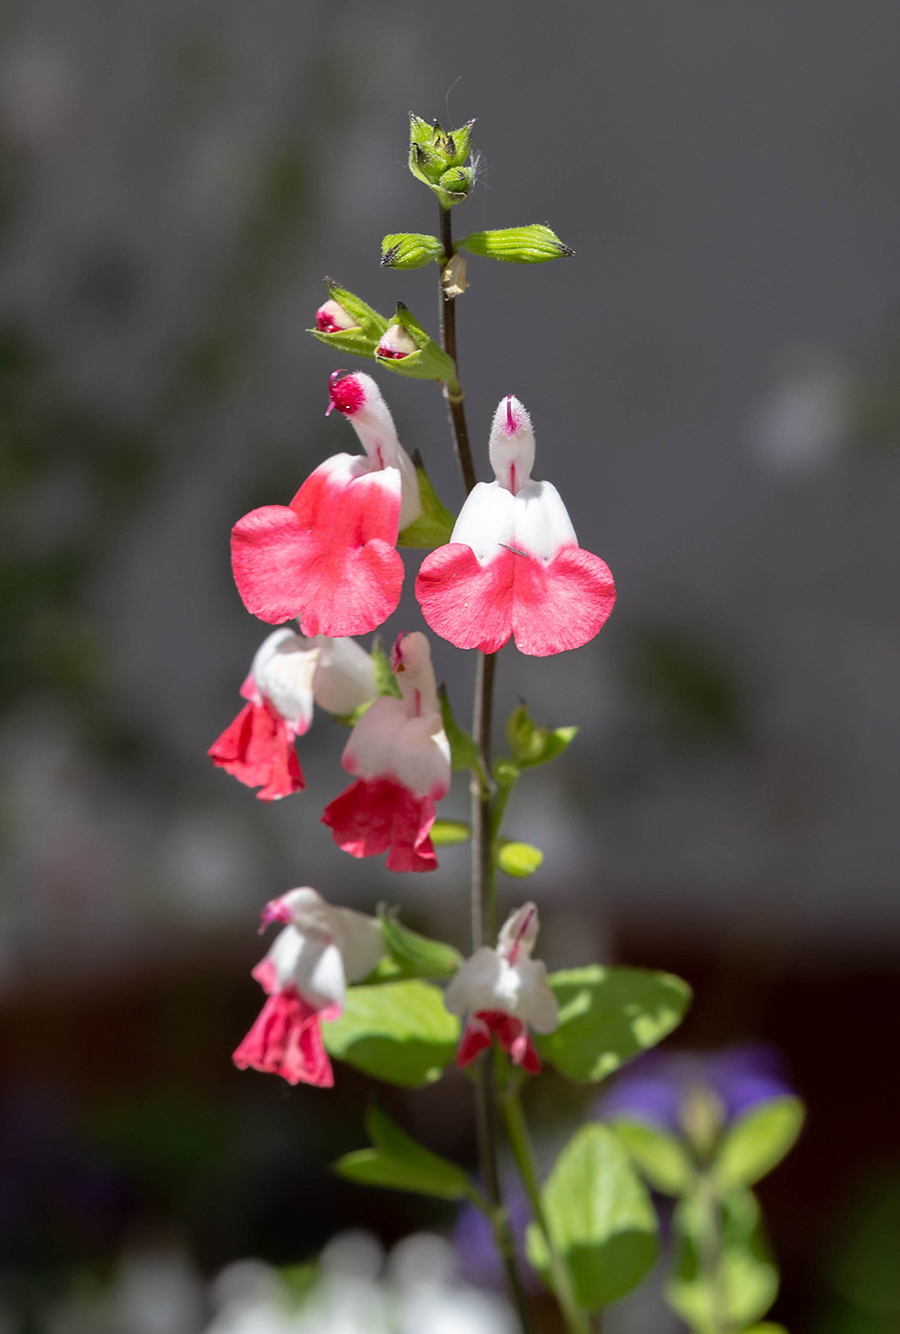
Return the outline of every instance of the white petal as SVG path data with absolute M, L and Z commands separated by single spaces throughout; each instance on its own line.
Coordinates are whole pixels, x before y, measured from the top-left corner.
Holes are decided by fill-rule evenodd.
M 278 906 L 287 910 L 294 926 L 302 933 L 313 933 L 330 938 L 333 932 L 332 914 L 334 910 L 317 891 L 309 887 L 301 887 L 288 892 L 275 902 Z
M 314 641 L 319 650 L 312 686 L 315 703 L 328 712 L 342 716 L 351 714 L 364 703 L 375 698 L 377 694 L 374 664 L 370 655 L 352 638 L 331 639 L 325 636 L 317 636 Z
M 450 1013 L 461 1015 L 497 1008 L 497 989 L 501 968 L 501 962 L 496 952 L 487 946 L 482 946 L 465 962 L 450 982 L 444 994 L 444 1005 Z
M 514 395 L 508 395 L 501 400 L 493 418 L 489 447 L 490 460 L 498 482 L 506 489 L 516 494 L 522 485 L 529 481 L 535 455 L 535 441 L 529 413 Z
M 535 904 L 529 901 L 510 914 L 500 931 L 497 950 L 499 954 L 514 965 L 531 955 L 539 929 L 539 920 L 538 911 Z
M 548 562 L 553 559 L 563 546 L 578 544 L 575 531 L 565 506 L 555 487 L 550 482 L 530 482 L 519 490 L 514 500 L 515 514 L 514 522 L 515 536 L 513 545 L 537 558 Z
M 277 935 L 265 956 L 265 960 L 271 964 L 274 970 L 278 989 L 283 989 L 292 980 L 294 972 L 303 944 L 303 936 L 292 926 L 287 926 Z
M 501 553 L 502 547 L 515 546 L 515 500 L 512 494 L 496 481 L 492 483 L 478 483 L 469 494 L 456 521 L 451 537 L 451 543 L 462 543 L 470 547 L 482 565 Z
M 379 923 L 372 916 L 349 909 L 333 909 L 335 921 L 335 938 L 341 949 L 346 977 L 349 982 L 359 982 L 371 973 L 385 951 Z
M 432 795 L 435 800 L 446 794 L 450 784 L 450 752 L 439 714 L 434 713 L 418 718 L 408 718 L 405 702 L 386 695 L 374 702 L 356 724 L 343 754 L 342 763 L 347 772 L 368 780 L 384 777 L 394 778 L 418 795 Z
M 557 998 L 547 982 L 545 964 L 541 961 L 526 959 L 518 966 L 519 985 L 517 1017 L 521 1018 L 537 1033 L 550 1033 L 558 1027 L 558 1005 Z
M 312 642 L 287 628 L 282 628 L 269 635 L 257 651 L 252 664 L 251 673 L 261 694 L 270 700 L 278 712 L 291 726 L 298 735 L 308 731 L 313 715 L 313 694 L 312 683 L 319 652 Z
M 336 943 L 330 940 L 310 936 L 305 937 L 294 968 L 293 978 L 299 992 L 315 1009 L 323 1009 L 333 1004 L 343 1007 L 345 995 L 345 973 L 341 953 Z
M 362 404 L 354 413 L 346 415 L 357 434 L 369 460 L 368 468 L 398 467 L 401 477 L 401 508 L 399 520 L 400 530 L 408 526 L 423 513 L 416 471 L 409 456 L 400 444 L 391 414 L 374 379 L 363 372 L 355 372 L 354 378 L 363 392 Z
M 392 669 L 406 705 L 408 716 L 412 717 L 440 711 L 436 683 L 432 665 L 430 644 L 426 635 L 421 632 L 412 632 L 400 636 L 395 644 L 392 655 Z

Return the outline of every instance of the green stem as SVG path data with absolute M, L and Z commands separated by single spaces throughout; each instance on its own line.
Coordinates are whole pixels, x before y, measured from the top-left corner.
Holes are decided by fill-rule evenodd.
M 491 831 L 491 790 L 489 783 L 495 655 L 478 654 L 472 733 L 479 751 L 480 765 L 472 773 L 472 853 L 471 908 L 473 951 L 496 935 L 493 841 Z M 476 1117 L 480 1165 L 494 1220 L 495 1240 L 503 1262 L 510 1293 L 524 1334 L 534 1334 L 535 1324 L 516 1259 L 514 1240 L 504 1204 L 498 1166 L 498 1109 L 494 1053 L 491 1049 L 482 1056 L 477 1070 Z M 457 458 L 467 494 L 476 485 L 476 479 L 467 429 L 462 389 L 456 378 L 444 386 Z M 443 348 L 457 363 L 455 300 L 441 286 L 441 339 Z M 453 253 L 450 211 L 441 209 L 441 237 L 447 262 Z
M 727 1300 L 722 1281 L 722 1234 L 720 1205 L 709 1175 L 701 1175 L 696 1188 L 696 1197 L 702 1220 L 702 1225 L 698 1239 L 699 1260 L 704 1283 L 709 1294 L 709 1334 L 729 1334 L 732 1328 L 727 1312 Z
M 578 1303 L 568 1265 L 554 1245 L 544 1210 L 531 1141 L 517 1086 L 513 1086 L 501 1099 L 509 1143 L 537 1223 L 541 1231 L 549 1261 L 552 1282 L 569 1334 L 591 1334 L 592 1326 L 590 1315 Z

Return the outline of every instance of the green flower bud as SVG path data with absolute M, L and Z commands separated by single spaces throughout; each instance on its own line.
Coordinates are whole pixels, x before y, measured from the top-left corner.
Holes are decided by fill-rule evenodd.
M 548 226 L 534 224 L 527 226 L 472 233 L 457 242 L 457 246 L 478 255 L 506 262 L 521 263 L 541 263 L 555 258 L 572 256 L 575 252 L 565 245 Z
M 437 237 L 430 235 L 411 233 L 390 234 L 383 239 L 381 266 L 406 270 L 419 268 L 434 260 L 443 260 L 443 249 L 441 243 Z
M 470 151 L 473 120 L 456 130 L 444 131 L 437 122 L 433 127 L 411 112 L 410 117 L 410 143 L 409 166 L 412 174 L 433 190 L 444 208 L 448 208 L 464 199 L 470 190 L 474 177 L 474 168 L 463 166 Z

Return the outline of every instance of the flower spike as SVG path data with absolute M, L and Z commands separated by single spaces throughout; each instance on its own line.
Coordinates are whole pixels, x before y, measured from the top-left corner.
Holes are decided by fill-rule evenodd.
M 339 637 L 361 634 L 377 628 L 397 607 L 403 578 L 403 563 L 395 548 L 399 529 L 407 526 L 423 513 L 415 469 L 399 442 L 392 417 L 373 378 L 359 372 L 330 382 L 330 403 L 350 421 L 365 450 L 364 456 L 339 453 L 317 467 L 288 506 L 270 505 L 249 512 L 233 527 L 232 562 L 237 587 L 247 609 L 264 620 L 274 624 L 298 616 L 303 634 Z
M 357 780 L 326 807 L 321 820 L 331 827 L 336 844 L 353 856 L 362 857 L 388 852 L 387 868 L 396 871 L 428 871 L 438 867 L 429 832 L 436 816 L 435 804 L 449 791 L 451 775 L 450 747 L 444 730 L 427 637 L 419 632 L 399 636 L 390 663 L 401 697 L 383 694 L 358 720 L 345 747 L 342 763 L 346 771 L 357 776 Z
M 616 597 L 611 571 L 599 557 L 580 548 L 566 508 L 553 484 L 531 480 L 536 445 L 529 415 L 517 397 L 506 395 L 494 415 L 489 451 L 496 481 L 477 484 L 467 498 L 448 543 L 425 557 L 416 582 L 416 594 L 430 628 L 457 647 L 494 653 L 513 635 L 518 649 L 527 655 L 546 656 L 582 646 L 595 636 L 608 618 Z

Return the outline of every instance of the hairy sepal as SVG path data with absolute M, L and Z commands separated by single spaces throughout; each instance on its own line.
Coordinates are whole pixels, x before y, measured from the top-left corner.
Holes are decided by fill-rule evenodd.
M 525 704 L 521 704 L 512 713 L 507 723 L 506 732 L 514 763 L 520 768 L 531 767 L 551 761 L 564 751 L 579 732 L 576 726 L 561 727 L 553 729 L 538 726 L 531 717 Z
M 456 379 L 456 369 L 454 361 L 433 341 L 428 333 L 415 319 L 404 304 L 398 302 L 396 315 L 391 324 L 398 324 L 409 333 L 418 350 L 400 358 L 375 356 L 378 364 L 391 371 L 408 377 L 444 381 Z
M 451 945 L 425 937 L 402 925 L 395 915 L 381 907 L 379 911 L 379 923 L 383 942 L 387 952 L 373 975 L 373 979 L 418 978 L 444 980 L 453 976 L 463 962 L 461 954 Z
M 504 262 L 532 264 L 545 262 L 554 259 L 573 256 L 575 252 L 561 241 L 547 225 L 534 224 L 525 226 L 472 233 L 456 243 L 457 249 L 465 249 L 474 254 Z
M 382 242 L 381 266 L 402 270 L 417 269 L 437 260 L 443 260 L 444 256 L 443 248 L 439 239 L 433 235 L 413 233 L 398 233 L 385 236 Z
M 449 542 L 455 521 L 454 517 L 441 502 L 436 493 L 417 450 L 413 456 L 423 513 L 418 518 L 399 533 L 396 546 L 433 550 Z

